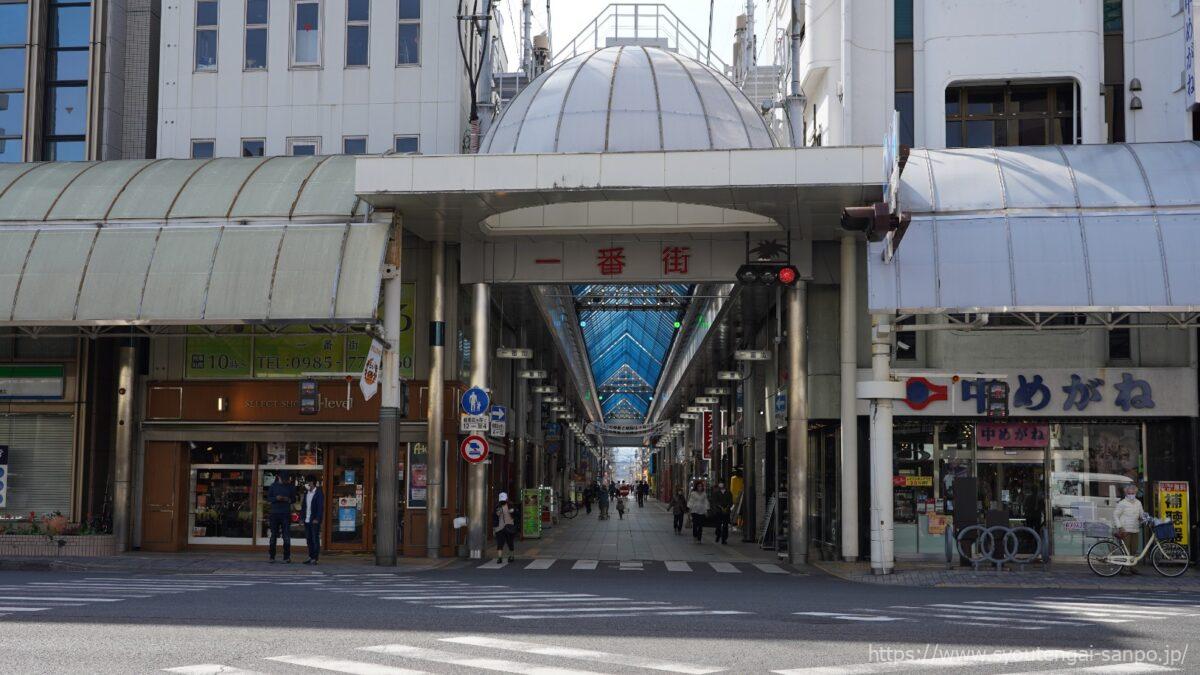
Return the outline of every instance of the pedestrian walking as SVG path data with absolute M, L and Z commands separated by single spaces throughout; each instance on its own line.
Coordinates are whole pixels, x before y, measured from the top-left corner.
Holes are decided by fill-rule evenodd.
M 626 503 L 627 499 L 625 494 L 621 493 L 618 497 L 616 502 L 619 519 L 623 519 L 626 509 Z
M 583 492 L 583 500 L 586 514 L 590 515 L 592 510 L 592 504 L 595 492 L 595 486 L 594 483 L 586 487 Z
M 498 503 L 493 516 L 493 527 L 497 550 L 497 563 L 503 563 L 503 550 L 506 544 L 509 550 L 508 562 L 513 562 L 515 557 L 515 542 L 517 531 L 514 513 L 506 492 L 501 492 L 498 496 Z
M 324 512 L 324 494 L 318 485 L 316 476 L 309 476 L 306 480 L 307 490 L 302 501 L 300 518 L 304 526 L 308 551 L 308 558 L 303 564 L 317 565 L 320 551 L 320 526 Z
M 705 515 L 708 511 L 709 507 L 709 500 L 704 490 L 702 481 L 697 480 L 694 484 L 692 490 L 689 494 L 687 501 L 687 508 L 691 515 L 692 532 L 694 540 L 698 543 L 702 543 L 702 533 L 705 520 Z
M 615 482 L 610 481 L 608 485 L 608 493 L 610 498 L 614 498 L 619 494 L 619 490 Z
M 732 496 L 723 483 L 718 483 L 710 500 L 711 512 L 715 529 L 715 542 L 723 544 L 727 544 L 729 529 L 730 514 L 732 507 Z
M 636 496 L 639 509 L 640 508 L 644 507 L 645 498 L 649 491 L 648 484 L 644 481 L 638 481 L 636 488 Z
M 608 490 L 601 488 L 598 492 L 599 520 L 605 520 L 609 518 L 610 493 Z
M 671 512 L 673 516 L 673 528 L 676 534 L 681 534 L 685 515 L 687 511 L 687 500 L 681 490 L 676 490 L 675 494 L 672 499 L 669 506 Z
M 287 472 L 283 471 L 276 474 L 275 480 L 268 489 L 267 499 L 269 504 L 268 522 L 270 534 L 269 543 L 269 564 L 276 561 L 277 541 L 281 536 L 283 540 L 283 563 L 290 563 L 291 548 L 290 543 L 290 530 L 292 506 L 295 500 L 295 489 L 291 482 L 291 477 Z

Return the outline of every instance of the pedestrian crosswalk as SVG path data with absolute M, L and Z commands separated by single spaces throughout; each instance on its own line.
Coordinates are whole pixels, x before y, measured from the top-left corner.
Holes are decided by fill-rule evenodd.
M 51 612 L 56 609 L 102 606 L 129 600 L 147 599 L 159 596 L 191 593 L 256 585 L 265 580 L 245 576 L 189 575 L 93 576 L 49 581 L 30 581 L 25 583 L 0 585 L 0 617 L 26 617 L 36 613 Z
M 599 569 L 615 569 L 629 571 L 648 571 L 663 570 L 674 573 L 704 572 L 726 574 L 757 573 L 791 575 L 803 575 L 778 564 L 766 563 L 703 562 L 675 560 L 655 561 L 628 560 L 616 561 L 604 561 L 592 559 L 566 560 L 555 558 L 535 558 L 510 561 L 492 559 L 477 565 L 478 569 L 493 570 L 512 568 L 534 571 L 557 569 L 569 569 L 575 571 L 593 571 Z
M 662 658 L 508 639 L 483 635 L 454 635 L 440 638 L 428 645 L 397 643 L 359 646 L 337 654 L 286 654 L 264 657 L 244 666 L 207 663 L 162 668 L 164 672 L 186 675 L 260 675 L 279 672 L 297 672 L 297 667 L 357 675 L 425 675 L 423 668 L 452 668 L 456 672 L 465 670 L 516 673 L 522 675 L 598 675 L 618 666 L 689 675 L 705 675 L 726 671 L 723 666 Z
M 328 591 L 378 600 L 420 605 L 439 609 L 465 611 L 515 621 L 535 621 L 564 618 L 577 619 L 597 619 L 639 616 L 664 616 L 739 615 L 753 613 L 733 608 L 714 609 L 695 604 L 678 604 L 670 601 L 641 599 L 621 595 L 553 590 L 521 589 L 502 584 L 469 583 L 464 581 L 427 579 L 410 576 L 386 578 L 349 580 L 327 587 Z
M 882 623 L 912 621 L 926 622 L 939 621 L 982 627 L 1001 627 L 1012 630 L 1029 631 L 1130 623 L 1200 616 L 1200 595 L 1186 595 L 1158 593 L 1126 593 L 1128 594 L 1044 595 L 1031 599 L 1007 600 L 972 599 L 956 602 L 942 602 L 919 604 L 900 604 L 879 608 L 849 608 L 844 611 L 806 611 L 793 613 L 812 621 L 858 623 Z

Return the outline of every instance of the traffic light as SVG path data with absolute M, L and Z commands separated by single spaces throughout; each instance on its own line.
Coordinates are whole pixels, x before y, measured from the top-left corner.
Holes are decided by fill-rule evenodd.
M 797 268 L 791 264 L 779 262 L 761 262 L 742 265 L 737 272 L 736 276 L 738 281 L 744 285 L 789 287 L 795 284 L 799 278 L 799 273 Z

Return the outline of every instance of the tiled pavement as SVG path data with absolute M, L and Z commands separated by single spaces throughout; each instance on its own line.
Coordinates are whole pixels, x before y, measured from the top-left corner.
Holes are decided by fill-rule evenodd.
M 822 561 L 813 563 L 814 567 L 845 580 L 863 583 L 921 587 L 987 587 L 1010 588 L 1044 588 L 1105 591 L 1122 590 L 1160 590 L 1200 592 L 1200 575 L 1193 570 L 1178 578 L 1162 577 L 1149 565 L 1139 568 L 1139 575 L 1103 578 L 1096 575 L 1083 563 L 1055 562 L 1045 569 L 1038 565 L 1032 565 L 1023 570 L 986 570 L 975 571 L 969 568 L 946 569 L 945 564 L 925 563 L 897 563 L 896 573 L 881 576 L 873 575 L 867 562 L 838 562 Z
M 599 520 L 599 510 L 595 506 L 590 516 L 582 511 L 574 519 L 561 519 L 559 523 L 545 532 L 543 538 L 519 541 L 517 555 L 523 558 L 554 558 L 571 560 L 721 562 L 778 563 L 776 552 L 760 549 L 756 543 L 742 543 L 740 532 L 731 530 L 728 544 L 715 544 L 713 528 L 705 528 L 703 543 L 697 544 L 692 537 L 689 523 L 685 520 L 683 533 L 676 535 L 672 528 L 672 517 L 661 502 L 648 498 L 644 507 L 639 508 L 633 499 L 623 519 L 619 518 L 614 507 L 608 520 Z

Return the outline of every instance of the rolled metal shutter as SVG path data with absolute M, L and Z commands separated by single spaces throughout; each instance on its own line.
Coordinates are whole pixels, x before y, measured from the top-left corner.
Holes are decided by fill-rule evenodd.
M 9 445 L 9 465 L 7 505 L 0 513 L 13 514 L 27 514 L 32 511 L 39 516 L 57 511 L 70 516 L 72 501 L 73 434 L 74 430 L 73 416 L 69 414 L 14 414 L 0 416 L 0 445 Z

